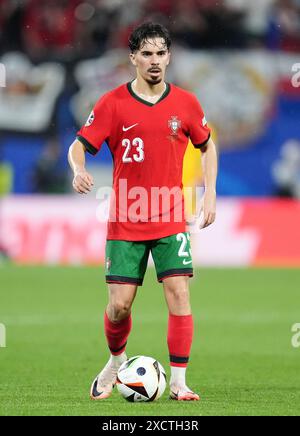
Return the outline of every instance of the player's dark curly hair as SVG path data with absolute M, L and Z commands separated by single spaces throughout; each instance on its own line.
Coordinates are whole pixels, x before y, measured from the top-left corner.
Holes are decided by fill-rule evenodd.
M 163 38 L 168 51 L 171 45 L 171 40 L 169 32 L 165 27 L 160 24 L 150 22 L 146 22 L 135 28 L 129 38 L 129 47 L 132 53 L 133 53 L 140 49 L 142 45 L 150 39 L 157 38 Z

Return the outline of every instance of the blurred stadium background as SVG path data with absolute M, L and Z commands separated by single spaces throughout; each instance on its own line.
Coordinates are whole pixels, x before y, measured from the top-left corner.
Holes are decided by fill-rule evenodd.
M 105 144 L 97 158 L 87 157 L 87 164 L 96 181 L 96 189 L 85 198 L 72 193 L 72 177 L 67 162 L 67 151 L 78 129 L 87 118 L 94 103 L 104 92 L 132 78 L 134 73 L 128 62 L 127 38 L 132 28 L 144 20 L 158 21 L 171 29 L 173 57 L 167 80 L 196 93 L 202 103 L 219 149 L 219 165 L 217 222 L 212 226 L 192 236 L 194 265 L 201 268 L 192 283 L 195 313 L 201 318 L 201 345 L 194 343 L 193 386 L 203 389 L 208 400 L 203 406 L 202 413 L 299 413 L 299 350 L 293 350 L 290 343 L 292 324 L 299 322 L 300 212 L 300 0 L 292 0 L 0 0 L 0 320 L 8 329 L 8 347 L 0 373 L 0 413 L 95 413 L 97 407 L 86 405 L 88 383 L 99 368 L 94 349 L 106 350 L 104 340 L 99 338 L 99 314 L 105 306 L 105 294 L 99 309 L 97 292 L 104 287 L 100 271 L 86 266 L 104 264 L 106 224 L 98 219 L 104 206 L 97 198 L 97 188 L 111 184 L 111 156 Z M 161 299 L 152 270 L 141 300 L 137 296 L 136 322 L 146 326 L 133 332 L 130 352 L 140 354 L 146 340 L 148 353 L 155 355 L 168 365 L 165 346 L 156 341 L 166 322 L 162 300 L 153 320 L 153 292 Z M 200 155 L 190 147 L 187 152 L 184 173 L 185 185 L 201 186 Z M 153 413 L 175 414 L 179 411 L 164 404 Z M 178 412 L 187 415 L 200 413 L 195 405 Z M 104 414 L 112 414 L 112 402 L 102 409 Z M 120 414 L 130 413 L 116 402 Z M 66 394 L 72 385 L 72 404 Z M 271 267 L 277 270 L 253 269 L 248 267 Z M 43 380 L 44 389 L 41 393 L 37 379 Z M 16 399 L 12 385 L 19 387 Z M 78 264 L 82 268 L 64 268 Z M 150 409 L 140 409 L 146 415 Z M 101 363 L 108 357 L 103 353 Z
M 299 209 L 300 179 L 300 2 L 296 0 L 257 0 L 249 2 L 242 0 L 187 0 L 183 2 L 178 0 L 60 0 L 0 0 L 0 62 L 5 68 L 5 85 L 0 88 L 0 164 L 1 221 L 0 246 L 1 254 L 19 263 L 98 263 L 103 261 L 105 225 L 97 222 L 95 211 L 97 206 L 96 191 L 84 202 L 71 193 L 71 176 L 67 163 L 67 151 L 77 130 L 86 119 L 94 103 L 104 92 L 130 79 L 134 72 L 128 64 L 127 40 L 131 29 L 143 20 L 156 20 L 170 28 L 173 39 L 173 59 L 167 79 L 194 92 L 201 101 L 219 147 L 220 165 L 218 181 L 218 220 L 214 227 L 195 237 L 194 254 L 196 263 L 203 265 L 300 265 Z M 88 165 L 95 178 L 97 187 L 111 184 L 111 156 L 105 146 L 97 159 L 88 157 Z M 188 149 L 184 177 L 187 184 L 201 184 L 199 177 L 199 155 Z M 205 250 L 197 249 L 203 242 Z M 81 214 L 76 213 L 80 204 Z

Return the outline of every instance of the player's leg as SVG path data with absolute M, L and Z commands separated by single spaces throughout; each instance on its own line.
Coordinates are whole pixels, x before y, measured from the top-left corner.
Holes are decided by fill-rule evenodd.
M 188 278 L 193 275 L 190 241 L 188 233 L 181 233 L 157 240 L 152 250 L 152 253 L 156 268 L 158 280 L 163 283 L 164 291 L 169 311 L 168 328 L 168 335 L 167 340 L 169 349 L 171 372 L 170 386 L 171 390 L 171 398 L 179 400 L 198 400 L 199 396 L 190 390 L 186 384 L 185 377 L 193 336 L 193 319 L 191 311 L 189 295 Z
M 127 344 L 127 340 L 130 333 L 132 324 L 131 315 L 131 309 L 137 290 L 137 285 L 125 284 L 109 284 L 109 301 L 104 314 L 104 330 L 109 350 L 110 350 L 110 357 L 106 365 L 92 383 L 90 395 L 92 399 L 97 400 L 105 399 L 109 397 L 115 384 L 118 370 L 122 363 L 127 360 L 125 349 Z
M 104 314 L 104 330 L 109 350 L 110 350 L 112 362 L 119 365 L 126 360 L 125 349 L 127 344 L 127 340 L 130 333 L 132 324 L 131 313 L 131 309 L 137 290 L 137 285 L 121 284 L 108 284 L 109 292 L 109 301 Z
M 109 397 L 115 384 L 117 372 L 122 363 L 127 359 L 125 352 L 128 337 L 130 333 L 132 324 L 131 317 L 131 307 L 135 297 L 138 286 L 142 285 L 149 254 L 149 249 L 148 244 L 125 241 L 107 241 L 106 248 L 106 282 L 108 283 L 109 295 L 109 299 L 104 316 L 104 330 L 110 352 L 110 358 L 106 365 L 94 381 L 91 388 L 91 399 L 101 400 Z
M 169 311 L 167 340 L 169 352 L 171 372 L 170 385 L 170 395 L 172 399 L 179 400 L 199 400 L 199 396 L 190 389 L 186 383 L 186 371 L 189 359 L 193 336 L 194 327 L 190 304 L 188 283 L 189 278 L 185 276 L 176 276 L 163 279 L 163 284 L 165 296 Z

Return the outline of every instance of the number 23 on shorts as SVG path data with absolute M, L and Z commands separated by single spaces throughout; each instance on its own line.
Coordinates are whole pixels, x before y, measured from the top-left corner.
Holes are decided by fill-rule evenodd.
M 188 233 L 178 233 L 176 236 L 176 240 L 180 243 L 178 251 L 178 256 L 183 259 L 182 260 L 183 265 L 188 265 L 192 264 L 192 256 L 190 242 L 190 234 Z

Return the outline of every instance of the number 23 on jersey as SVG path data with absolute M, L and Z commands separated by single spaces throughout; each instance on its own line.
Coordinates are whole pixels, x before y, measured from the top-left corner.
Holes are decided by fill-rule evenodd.
M 126 148 L 123 154 L 122 161 L 125 163 L 140 162 L 144 161 L 144 143 L 142 139 L 137 137 L 131 141 L 130 140 L 125 138 L 122 142 L 122 146 Z M 133 147 L 134 149 L 134 153 L 130 152 Z

